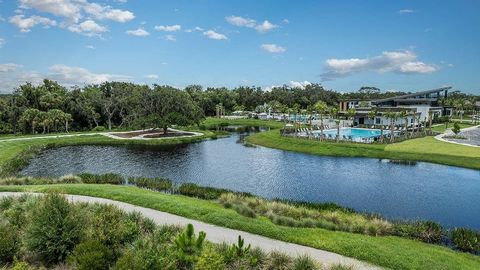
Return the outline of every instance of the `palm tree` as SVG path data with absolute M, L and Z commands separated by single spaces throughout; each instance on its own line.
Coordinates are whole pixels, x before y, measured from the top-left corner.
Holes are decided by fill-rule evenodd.
M 353 119 L 356 114 L 356 109 L 354 108 L 349 108 L 347 111 L 347 118 L 348 120 L 352 119 L 352 121 L 353 122 Z M 353 127 L 353 123 L 352 122 L 352 124 Z
M 36 123 L 38 120 L 37 116 L 40 114 L 40 110 L 31 108 L 24 111 L 21 117 L 22 121 L 27 122 L 29 125 L 30 123 L 32 134 L 36 133 L 35 132 L 35 127 Z
M 386 117 L 390 120 L 390 141 L 393 142 L 394 138 L 394 126 L 396 119 L 398 119 L 399 116 L 398 113 L 389 111 L 391 112 L 389 112 L 386 113 Z
M 431 136 L 432 134 L 432 124 L 433 112 L 431 111 L 428 112 L 429 126 L 429 132 Z
M 405 129 L 405 138 L 409 137 L 408 136 L 407 128 L 408 124 L 408 120 L 409 112 L 405 110 L 406 111 L 401 111 L 399 115 L 400 118 L 404 119 L 405 123 L 404 127 Z
M 375 126 L 375 118 L 377 114 L 377 110 L 375 109 L 373 109 L 369 111 L 367 115 L 369 119 L 370 119 L 374 120 L 372 121 L 374 126 Z
M 332 107 L 330 110 L 330 115 L 334 117 L 336 123 L 337 129 L 336 141 L 338 142 L 339 138 L 339 134 L 340 126 L 339 127 L 340 120 L 337 119 L 338 115 L 338 109 L 336 107 Z
M 318 101 L 314 106 L 314 107 L 316 111 L 320 116 L 320 121 L 321 121 L 320 125 L 321 139 L 323 138 L 323 131 L 324 127 L 323 122 L 323 116 L 327 109 L 327 105 L 326 103 L 322 101 Z

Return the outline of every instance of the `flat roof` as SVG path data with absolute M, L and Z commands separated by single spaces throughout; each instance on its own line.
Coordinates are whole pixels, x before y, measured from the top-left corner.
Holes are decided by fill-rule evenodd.
M 396 101 L 400 99 L 405 99 L 421 95 L 433 93 L 445 91 L 450 89 L 453 87 L 447 86 L 449 87 L 444 87 L 435 89 L 418 92 L 413 93 L 399 96 L 396 96 L 388 98 L 376 100 L 373 101 L 373 103 L 381 103 L 389 101 Z

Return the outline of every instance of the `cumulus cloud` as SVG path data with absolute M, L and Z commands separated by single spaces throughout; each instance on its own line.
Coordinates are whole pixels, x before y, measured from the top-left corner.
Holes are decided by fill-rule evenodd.
M 90 49 L 94 49 L 96 48 L 92 45 L 86 45 L 85 48 Z
M 276 44 L 263 44 L 259 47 L 264 50 L 270 53 L 282 53 L 286 51 L 286 48 L 280 46 Z
M 123 75 L 108 74 L 102 73 L 94 73 L 84 68 L 78 67 L 71 67 L 66 65 L 60 64 L 50 66 L 49 70 L 50 72 L 47 77 L 60 82 L 60 83 L 70 85 L 93 84 L 98 84 L 107 81 L 127 81 L 131 79 L 131 77 Z
M 122 23 L 127 22 L 135 18 L 134 14 L 130 11 L 126 10 L 117 9 L 105 4 L 90 2 L 87 0 L 19 0 L 19 7 L 15 12 L 18 14 L 10 18 L 10 22 L 18 26 L 21 32 L 29 32 L 32 27 L 38 24 L 42 24 L 46 27 L 57 25 L 72 32 L 92 36 L 99 36 L 99 33 L 106 32 L 106 28 L 97 24 L 94 20 L 109 20 Z M 29 10 L 60 17 L 58 25 L 54 19 L 38 16 L 33 16 L 26 18 L 23 16 L 25 10 Z M 83 28 L 86 27 L 91 30 Z M 83 23 L 79 23 L 83 20 Z
M 0 48 L 4 47 L 2 46 L 7 42 L 2 38 L 0 38 Z
M 234 26 L 251 28 L 256 30 L 261 33 L 264 33 L 278 27 L 278 25 L 276 25 L 266 20 L 259 24 L 258 24 L 256 20 L 239 16 L 237 16 L 231 15 L 233 16 L 229 16 L 225 17 L 226 21 Z
M 155 80 L 159 78 L 159 76 L 155 74 L 151 74 L 143 76 L 148 79 Z
M 380 55 L 368 58 L 361 58 L 339 59 L 334 58 L 326 60 L 325 71 L 321 76 L 323 80 L 331 80 L 337 78 L 349 76 L 358 73 L 372 71 L 381 73 L 392 72 L 403 74 L 422 74 L 431 73 L 436 71 L 439 69 L 434 65 L 418 61 L 416 54 L 411 51 L 385 51 Z
M 208 30 L 208 31 L 203 32 L 203 36 L 204 35 L 211 39 L 220 40 L 224 40 L 229 39 L 226 36 L 220 33 L 216 32 L 212 30 Z
M 181 30 L 181 25 L 176 24 L 178 25 L 173 25 L 167 26 L 169 25 L 162 26 L 164 25 L 155 26 L 154 29 L 158 31 L 173 32 Z
M 96 23 L 95 21 L 91 20 L 87 20 L 79 24 L 75 24 L 68 26 L 68 30 L 75 33 L 79 33 L 88 36 L 98 36 L 105 32 L 109 31 L 108 30 L 105 26 L 102 26 Z
M 126 34 L 131 35 L 143 37 L 150 35 L 151 34 L 142 28 L 139 28 L 135 30 L 130 30 L 126 31 Z
M 289 85 L 294 88 L 299 88 L 303 89 L 307 86 L 312 84 L 311 83 L 307 81 L 299 82 L 301 81 L 291 81 L 290 80 Z
M 57 24 L 56 21 L 50 19 L 45 17 L 37 16 L 35 15 L 30 17 L 26 17 L 22 14 L 21 14 L 13 16 L 9 20 L 9 22 L 13 24 L 19 28 L 22 33 L 30 32 L 33 27 L 37 25 L 42 25 L 45 27 L 55 26 Z
M 21 67 L 21 65 L 13 63 L 7 63 L 3 64 L 0 64 L 0 72 L 3 73 L 15 71 L 17 70 L 17 68 Z

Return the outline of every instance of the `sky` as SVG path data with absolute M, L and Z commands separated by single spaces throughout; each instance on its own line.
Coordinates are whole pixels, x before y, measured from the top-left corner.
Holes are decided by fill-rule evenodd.
M 267 91 L 275 86 L 286 85 L 302 87 L 311 83 L 320 83 L 326 88 L 341 92 L 356 91 L 362 86 L 375 86 L 385 91 L 413 91 L 430 89 L 448 85 L 465 92 L 480 94 L 480 0 L 430 1 L 330 1 L 246 0 L 238 1 L 190 0 L 163 1 L 131 0 L 0 0 L 0 92 L 7 93 L 25 82 L 39 83 L 44 78 L 52 79 L 67 86 L 91 84 L 111 80 L 150 84 L 166 84 L 182 88 L 191 84 L 214 87 L 259 86 Z

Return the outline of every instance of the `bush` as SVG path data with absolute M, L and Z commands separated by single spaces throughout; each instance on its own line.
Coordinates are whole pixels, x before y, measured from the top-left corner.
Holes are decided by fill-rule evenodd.
M 100 174 L 82 173 L 78 175 L 82 180 L 83 183 L 90 184 L 107 184 L 120 185 L 124 184 L 124 178 L 120 175 L 112 173 Z
M 97 132 L 102 132 L 106 131 L 106 128 L 103 126 L 97 126 L 93 128 L 92 127 L 92 131 Z
M 455 122 L 453 126 L 452 130 L 455 134 L 456 136 L 459 132 L 460 134 L 460 124 L 459 126 L 458 122 Z
M 256 213 L 249 207 L 242 204 L 234 204 L 232 207 L 236 212 L 244 216 L 252 218 L 256 218 Z
M 443 233 L 443 229 L 441 225 L 435 222 L 431 221 L 419 221 L 414 224 L 414 228 L 413 237 L 427 243 L 440 243 L 442 239 Z
M 177 247 L 179 258 L 178 256 L 179 261 L 177 266 L 182 269 L 189 269 L 193 268 L 202 252 L 205 238 L 206 236 L 205 232 L 201 231 L 197 237 L 194 232 L 194 228 L 192 224 L 188 224 L 186 229 L 175 239 L 175 246 Z
M 113 255 L 112 251 L 100 242 L 95 240 L 92 240 L 81 243 L 75 247 L 72 253 L 69 257 L 69 261 L 76 269 L 83 270 L 108 270 L 113 259 Z
M 81 177 L 69 174 L 70 175 L 65 175 L 61 177 L 56 181 L 59 183 L 65 183 L 69 184 L 82 183 L 82 179 Z
M 11 225 L 7 224 L 0 224 L 0 266 L 7 264 L 12 262 L 20 247 L 17 231 Z
M 162 178 L 153 178 L 137 177 L 133 177 L 128 179 L 129 183 L 135 184 L 135 185 L 139 187 L 146 188 L 158 191 L 166 191 L 171 189 L 172 187 L 172 183 L 170 180 Z
M 38 269 L 34 267 L 29 265 L 27 262 L 20 261 L 16 261 L 11 269 L 12 270 L 33 270 Z
M 178 191 L 180 194 L 192 197 L 195 197 L 203 199 L 211 200 L 218 199 L 222 193 L 224 193 L 228 192 L 228 190 L 222 189 L 218 189 L 210 187 L 204 187 L 191 183 L 182 183 L 178 189 Z
M 303 255 L 303 256 L 296 257 L 293 261 L 293 265 L 292 269 L 297 270 L 315 270 L 319 269 L 319 267 L 316 262 L 307 255 Z
M 477 232 L 469 229 L 461 228 L 457 228 L 453 230 L 452 235 L 452 240 L 456 248 L 463 251 L 470 252 L 480 252 L 480 233 Z
M 71 206 L 66 199 L 66 198 L 58 194 L 53 193 L 46 195 L 40 199 L 37 205 L 33 210 L 31 217 L 31 222 L 27 228 L 26 233 L 26 245 L 29 250 L 38 254 L 42 260 L 47 264 L 57 263 L 63 261 L 79 241 L 80 237 L 82 224 L 77 216 L 75 216 Z
M 282 253 L 274 251 L 275 252 L 271 252 L 265 262 L 263 270 L 287 270 L 292 269 L 292 259 L 288 256 Z
M 206 248 L 205 250 L 199 258 L 197 263 L 195 267 L 196 270 L 221 270 L 225 269 L 225 264 L 224 259 L 221 255 L 211 248 Z

